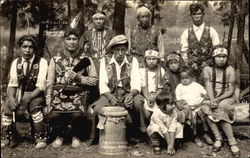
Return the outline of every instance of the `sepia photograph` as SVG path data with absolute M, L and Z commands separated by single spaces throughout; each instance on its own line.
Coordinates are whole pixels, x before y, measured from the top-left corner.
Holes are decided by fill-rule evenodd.
M 249 0 L 244 0 L 0 0 L 0 96 L 1 158 L 141 158 L 169 157 L 178 158 L 250 158 L 250 129 L 249 100 Z

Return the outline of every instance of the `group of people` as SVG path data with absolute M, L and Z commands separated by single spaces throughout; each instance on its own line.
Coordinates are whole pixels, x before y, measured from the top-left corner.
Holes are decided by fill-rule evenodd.
M 98 122 L 98 115 L 103 107 L 112 106 L 121 106 L 127 110 L 132 124 L 141 131 L 142 138 L 149 138 L 155 155 L 161 154 L 160 138 L 166 139 L 167 147 L 167 152 L 170 156 L 175 154 L 175 143 L 177 139 L 183 139 L 184 125 L 188 125 L 192 129 L 194 141 L 199 147 L 203 147 L 201 136 L 208 144 L 213 145 L 213 151 L 218 152 L 222 146 L 222 138 L 219 127 L 225 132 L 233 155 L 239 158 L 240 152 L 230 124 L 235 120 L 234 109 L 236 81 L 234 69 L 228 65 L 228 50 L 220 44 L 219 36 L 215 30 L 203 22 L 204 8 L 200 3 L 190 4 L 190 15 L 193 21 L 193 25 L 184 31 L 181 37 L 181 51 L 174 51 L 170 53 L 165 53 L 163 38 L 160 30 L 150 24 L 152 14 L 148 8 L 144 6 L 140 7 L 136 13 L 139 24 L 130 29 L 128 35 L 116 35 L 105 26 L 106 15 L 102 12 L 98 12 L 93 15 L 94 28 L 81 35 L 76 28 L 68 28 L 64 31 L 63 42 L 63 47 L 55 52 L 48 65 L 46 60 L 36 55 L 37 40 L 33 35 L 26 35 L 20 38 L 18 42 L 20 48 L 21 56 L 13 61 L 10 72 L 10 80 L 8 86 L 8 97 L 2 111 L 1 148 L 13 144 L 13 123 L 16 115 L 29 114 L 33 120 L 36 144 L 35 149 L 47 147 L 47 134 L 44 125 L 44 110 L 45 106 L 49 112 L 48 116 L 49 124 L 56 137 L 51 146 L 57 148 L 62 146 L 66 129 L 70 124 L 72 136 L 72 148 L 80 147 L 80 130 L 82 126 L 82 120 L 88 116 L 92 123 L 89 145 L 96 143 L 98 138 L 97 126 Z M 209 134 L 209 126 L 215 138 L 214 143 Z M 200 122 L 203 128 L 202 135 L 197 128 Z

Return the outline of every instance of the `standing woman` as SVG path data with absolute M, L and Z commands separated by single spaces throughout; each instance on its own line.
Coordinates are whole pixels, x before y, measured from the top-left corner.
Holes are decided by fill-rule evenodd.
M 235 138 L 233 132 L 231 124 L 234 122 L 235 118 L 234 112 L 234 108 L 233 104 L 234 104 L 236 100 L 234 95 L 235 89 L 236 78 L 235 73 L 233 67 L 228 65 L 228 50 L 221 45 L 218 45 L 214 47 L 212 54 L 213 61 L 211 65 L 204 68 L 203 72 L 203 76 L 205 81 L 206 90 L 211 102 L 210 106 L 208 105 L 203 107 L 203 111 L 206 115 L 207 120 L 215 137 L 215 142 L 213 146 L 213 151 L 218 152 L 222 145 L 222 137 L 219 131 L 219 125 L 226 135 L 229 143 L 232 154 L 236 157 L 240 157 L 240 150 L 238 146 Z

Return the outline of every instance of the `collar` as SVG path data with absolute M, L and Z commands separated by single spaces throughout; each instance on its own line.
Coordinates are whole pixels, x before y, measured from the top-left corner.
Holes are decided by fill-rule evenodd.
M 34 54 L 32 57 L 32 59 L 31 57 L 28 61 L 30 62 L 31 65 L 33 63 L 35 56 Z M 22 56 L 22 64 L 25 60 Z
M 113 54 L 112 57 L 109 63 L 109 64 L 116 63 L 114 64 L 119 65 L 115 59 Z M 126 54 L 125 57 L 123 61 L 120 66 L 122 66 L 126 63 L 127 64 L 129 64 Z
M 205 25 L 204 21 L 200 26 L 197 26 L 193 24 L 193 28 L 195 32 L 196 31 L 203 30 L 205 26 Z

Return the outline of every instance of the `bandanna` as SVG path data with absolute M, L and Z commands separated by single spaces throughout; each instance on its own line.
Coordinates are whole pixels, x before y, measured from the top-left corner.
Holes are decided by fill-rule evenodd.
M 152 15 L 150 11 L 147 7 L 143 6 L 141 7 L 138 9 L 137 9 L 136 13 L 137 17 L 142 13 L 149 13 L 151 17 Z
M 25 35 L 23 36 L 18 40 L 18 44 L 21 48 L 21 44 L 22 45 L 24 41 L 31 41 L 32 42 L 34 47 L 38 46 L 37 45 L 37 38 L 35 36 L 31 35 Z
M 78 38 L 80 38 L 81 35 L 79 30 L 75 28 L 71 28 L 69 26 L 66 30 L 65 28 L 64 34 L 64 38 L 72 34 L 76 36 Z
M 147 56 L 159 58 L 159 52 L 154 50 L 146 50 L 145 53 L 145 57 L 149 57 Z
M 217 48 L 213 50 L 212 57 L 214 57 L 218 55 L 228 55 L 228 52 L 226 48 L 220 48 L 222 47 L 218 48 Z
M 107 50 L 108 49 L 109 49 L 116 45 L 121 44 L 129 43 L 128 42 L 128 40 L 126 36 L 124 35 L 118 35 L 114 37 L 113 37 L 109 43 L 108 46 Z
M 92 17 L 92 19 L 98 19 L 96 18 L 100 19 L 104 19 L 105 20 L 106 19 L 106 15 L 105 14 L 101 12 L 99 12 L 95 13 Z
M 168 58 L 166 59 L 168 63 L 170 60 L 175 60 L 179 61 L 180 60 L 180 56 L 176 54 L 170 54 L 166 57 Z

